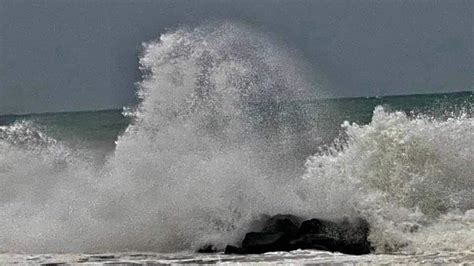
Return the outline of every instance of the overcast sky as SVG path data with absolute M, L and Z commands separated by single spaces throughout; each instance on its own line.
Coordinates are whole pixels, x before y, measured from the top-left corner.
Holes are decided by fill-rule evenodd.
M 326 0 L 166 0 L 0 0 L 0 114 L 116 108 L 134 102 L 134 84 L 140 76 L 137 70 L 137 58 L 141 42 L 158 38 L 160 34 L 181 25 L 195 25 L 215 19 L 229 19 L 243 22 L 271 34 L 302 55 L 318 74 L 326 78 L 332 96 L 337 97 L 443 92 L 473 89 L 474 67 L 474 41 L 473 24 L 474 0 L 431 1 L 397 0 Z

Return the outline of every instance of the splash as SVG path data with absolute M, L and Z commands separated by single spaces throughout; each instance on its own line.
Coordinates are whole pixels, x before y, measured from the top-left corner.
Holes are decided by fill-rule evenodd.
M 298 58 L 267 37 L 244 26 L 225 23 L 189 29 L 182 29 L 162 35 L 158 41 L 145 44 L 140 63 L 143 79 L 138 85 L 139 106 L 124 111 L 133 121 L 117 141 L 115 150 L 100 166 L 82 153 L 47 136 L 31 122 L 22 122 L 0 128 L 0 251 L 25 252 L 179 251 L 195 249 L 210 242 L 218 247 L 238 242 L 262 214 L 290 213 L 306 217 L 339 218 L 346 215 L 363 215 L 373 224 L 371 238 L 378 252 L 406 252 L 444 248 L 458 250 L 472 249 L 473 207 L 473 143 L 474 121 L 465 111 L 444 120 L 387 111 L 380 107 L 375 108 L 371 123 L 364 125 L 344 123 L 341 135 L 332 145 L 322 147 L 315 153 L 324 130 L 315 125 L 302 101 L 315 93 L 315 85 L 307 82 L 305 68 Z
M 50 139 L 33 143 L 34 135 L 11 127 L 4 131 L 22 135 L 28 145 L 20 145 L 10 137 L 2 138 L 6 150 L 5 157 L 18 158 L 10 152 L 24 154 L 14 167 L 6 159 L 1 180 L 11 180 L 3 188 L 19 188 L 14 199 L 2 198 L 2 238 L 0 249 L 10 251 L 91 251 L 118 250 L 171 251 L 191 249 L 211 242 L 219 247 L 239 240 L 254 220 L 262 214 L 275 214 L 281 212 L 301 212 L 302 202 L 292 190 L 295 177 L 303 172 L 304 158 L 310 154 L 311 139 L 316 136 L 303 106 L 297 101 L 307 98 L 314 86 L 304 79 L 305 69 L 293 55 L 263 35 L 240 25 L 226 23 L 190 29 L 183 29 L 161 36 L 160 40 L 145 44 L 140 66 L 144 76 L 138 91 L 141 102 L 136 109 L 127 111 L 134 121 L 117 141 L 115 152 L 111 154 L 102 168 L 98 169 L 75 151 L 57 152 L 53 149 L 62 145 Z M 49 142 L 46 152 L 30 151 L 30 145 L 40 150 Z M 42 195 L 43 202 L 30 197 L 31 190 L 36 195 Z M 25 182 L 25 189 L 14 184 L 19 178 Z
M 88 215 L 89 209 L 92 205 L 90 201 L 96 196 L 94 186 L 96 175 L 92 172 L 92 167 L 81 158 L 77 158 L 67 147 L 42 133 L 32 122 L 22 121 L 9 126 L 0 126 L 0 247 L 0 251 L 33 251 L 62 250 L 71 247 L 85 247 L 81 245 L 86 227 L 93 219 Z
M 312 128 L 302 105 L 293 104 L 284 111 L 281 103 L 291 100 L 300 100 L 309 95 L 311 86 L 301 76 L 303 69 L 298 68 L 294 58 L 266 38 L 244 27 L 231 24 L 224 24 L 217 27 L 212 26 L 190 30 L 182 30 L 162 36 L 159 42 L 145 44 L 144 54 L 140 61 L 142 72 L 147 73 L 140 85 L 139 95 L 142 100 L 134 115 L 134 122 L 119 141 L 110 167 L 116 171 L 112 176 L 124 176 L 128 182 L 133 181 L 126 193 L 131 193 L 134 200 L 122 202 L 119 206 L 130 205 L 147 229 L 139 228 L 140 232 L 147 232 L 140 239 L 146 239 L 160 250 L 171 250 L 192 248 L 209 243 L 217 244 L 220 248 L 239 239 L 253 220 L 263 213 L 273 214 L 298 210 L 300 201 L 290 188 L 295 178 L 294 174 L 302 169 L 301 160 L 295 159 L 303 148 L 310 143 Z M 271 106 L 269 111 L 263 112 L 258 109 L 259 103 Z
M 345 135 L 329 147 L 307 160 L 307 173 L 302 177 L 309 183 L 313 185 L 309 190 L 320 195 L 314 204 L 320 205 L 337 204 L 342 208 L 354 209 L 370 219 L 374 228 L 371 238 L 380 252 L 389 252 L 421 248 L 434 249 L 452 248 L 456 246 L 471 250 L 474 245 L 472 211 L 474 204 L 473 166 L 474 156 L 474 120 L 465 114 L 442 121 L 422 116 L 410 118 L 403 112 L 387 112 L 381 107 L 376 107 L 371 124 L 361 126 L 347 122 L 343 124 Z

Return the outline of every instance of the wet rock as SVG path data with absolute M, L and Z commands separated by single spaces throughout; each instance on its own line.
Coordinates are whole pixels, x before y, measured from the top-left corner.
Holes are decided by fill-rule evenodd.
M 337 239 L 321 234 L 306 234 L 299 237 L 290 241 L 290 244 L 293 250 L 296 249 L 314 249 L 327 251 L 331 251 L 333 252 L 337 250 L 338 243 Z
M 358 255 L 367 254 L 371 252 L 372 248 L 368 238 L 370 230 L 370 226 L 368 222 L 364 219 L 360 218 L 355 219 L 351 220 L 345 219 L 341 225 L 342 233 L 341 239 L 342 241 L 342 248 L 340 251 L 344 253 Z
M 287 251 L 291 250 L 289 243 L 291 236 L 285 233 L 279 232 L 275 233 L 255 232 L 251 232 L 246 235 L 242 243 L 242 252 L 246 254 L 256 254 L 274 251 Z
M 95 255 L 91 255 L 90 258 L 93 259 L 107 260 L 116 258 L 116 256 L 112 254 L 93 254 Z
M 367 221 L 361 218 L 351 219 L 353 220 L 346 219 L 339 221 L 332 221 L 320 219 L 312 219 L 305 221 L 300 224 L 301 219 L 295 216 L 289 215 L 277 215 L 268 219 L 260 232 L 253 232 L 247 233 L 240 248 L 232 246 L 226 246 L 225 253 L 250 254 L 255 254 L 276 251 L 287 251 L 299 249 L 314 249 L 358 255 L 370 253 L 371 249 L 370 243 L 367 239 L 370 227 Z
M 314 234 L 323 234 L 334 237 L 338 237 L 340 236 L 340 232 L 342 231 L 338 223 L 330 221 L 318 219 L 313 219 L 305 221 L 304 221 L 299 229 L 299 235 Z
M 266 221 L 258 221 L 260 232 L 250 232 L 245 235 L 241 248 L 233 246 L 227 246 L 225 250 L 225 254 L 256 254 L 274 251 L 289 251 L 291 248 L 289 241 L 297 236 L 300 224 L 302 219 L 293 215 L 284 215 L 280 214 L 272 217 L 266 217 Z
M 287 234 L 297 234 L 301 223 L 301 218 L 291 215 L 280 215 L 280 214 L 274 216 L 267 220 L 263 227 L 262 232 L 267 233 L 277 233 L 279 232 Z
M 227 246 L 226 253 L 252 254 L 256 254 L 274 251 L 287 251 L 292 250 L 289 241 L 297 236 L 301 219 L 298 217 L 291 215 L 283 215 L 279 214 L 269 218 L 265 221 L 261 227 L 261 232 L 248 232 L 242 242 L 242 246 L 240 249 L 232 246 Z
M 225 254 L 241 254 L 242 250 L 242 249 L 231 245 L 227 245 L 225 249 Z
M 331 221 L 319 219 L 313 219 L 303 222 L 300 228 L 299 233 L 300 238 L 295 240 L 295 245 L 299 248 L 311 248 L 311 246 L 323 246 L 330 251 L 358 255 L 370 253 L 371 249 L 370 242 L 368 241 L 369 225 L 367 221 L 361 218 L 357 218 L 352 220 L 346 219 L 339 221 Z

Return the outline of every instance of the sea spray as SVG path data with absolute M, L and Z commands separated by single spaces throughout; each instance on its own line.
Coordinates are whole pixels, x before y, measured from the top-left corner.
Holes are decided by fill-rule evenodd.
M 317 135 L 300 101 L 314 94 L 314 84 L 309 84 L 304 77 L 305 70 L 292 55 L 261 34 L 241 25 L 225 23 L 190 29 L 183 29 L 161 36 L 159 41 L 145 44 L 140 64 L 144 76 L 138 91 L 141 102 L 133 112 L 133 122 L 118 140 L 116 149 L 101 170 L 89 165 L 88 161 L 73 152 L 57 153 L 53 150 L 45 153 L 32 152 L 7 138 L 2 139 L 8 156 L 13 149 L 26 154 L 19 165 L 6 165 L 2 174 L 2 181 L 20 178 L 37 180 L 18 190 L 14 202 L 2 198 L 2 250 L 35 252 L 127 250 L 156 251 L 190 250 L 211 242 L 218 247 L 240 240 L 243 234 L 260 215 L 289 212 L 302 215 L 304 204 L 292 190 L 303 170 L 304 157 L 309 155 L 313 149 L 311 144 Z M 29 198 L 30 191 L 43 196 L 44 202 Z M 4 187 L 13 190 L 18 187 L 9 182 Z M 54 140 L 51 146 L 62 145 Z M 16 133 L 14 128 L 6 128 Z M 284 104 L 292 106 L 285 109 Z
M 21 122 L 0 128 L 0 251 L 31 252 L 175 251 L 192 250 L 210 242 L 218 247 L 240 241 L 255 219 L 263 214 L 290 213 L 306 217 L 339 218 L 343 216 L 361 215 L 371 221 L 372 229 L 370 237 L 378 252 L 421 252 L 442 249 L 461 251 L 473 248 L 473 136 L 473 122 L 470 111 L 463 110 L 446 119 L 405 114 L 377 107 L 369 124 L 363 125 L 345 123 L 340 130 L 342 136 L 318 151 L 319 138 L 326 131 L 309 118 L 307 106 L 300 101 L 319 91 L 306 81 L 304 68 L 296 57 L 265 36 L 244 26 L 224 23 L 166 33 L 158 41 L 145 44 L 140 64 L 144 76 L 139 86 L 140 105 L 126 112 L 133 117 L 131 124 L 116 142 L 116 148 L 100 168 L 82 153 L 47 135 L 32 122 Z
M 144 54 L 140 61 L 142 70 L 146 75 L 140 84 L 139 95 L 142 100 L 135 113 L 134 122 L 118 141 L 111 168 L 117 172 L 113 177 L 121 176 L 134 181 L 129 192 L 133 195 L 131 203 L 128 199 L 120 205 L 130 205 L 141 210 L 137 213 L 147 228 L 139 228 L 139 234 L 146 232 L 139 242 L 148 237 L 159 250 L 197 248 L 202 245 L 211 244 L 221 248 L 240 239 L 251 223 L 262 214 L 275 214 L 279 212 L 301 212 L 302 203 L 292 189 L 296 178 L 295 173 L 302 170 L 302 162 L 295 159 L 305 149 L 312 146 L 311 139 L 314 129 L 301 104 L 293 104 L 290 109 L 284 110 L 281 105 L 289 100 L 300 101 L 310 96 L 310 85 L 302 77 L 303 70 L 293 63 L 293 58 L 266 38 L 242 26 L 230 24 L 208 26 L 191 30 L 183 30 L 163 35 L 158 42 L 146 43 Z M 260 112 L 258 105 L 266 105 L 272 107 Z
M 67 147 L 42 133 L 32 122 L 15 122 L 12 126 L 0 126 L 0 250 L 14 252 L 40 252 L 69 250 L 73 248 L 86 248 L 92 238 L 86 232 L 94 220 L 89 213 L 93 200 L 97 195 L 94 185 L 97 180 L 97 176 L 92 167 L 81 158 L 77 158 Z
M 419 115 L 412 118 L 401 112 L 387 112 L 381 107 L 377 107 L 372 118 L 372 122 L 367 125 L 343 123 L 345 136 L 334 145 L 309 158 L 307 162 L 307 173 L 302 177 L 313 186 L 305 188 L 305 192 L 320 195 L 312 199 L 318 207 L 339 204 L 341 209 L 349 206 L 371 220 L 373 228 L 372 240 L 379 252 L 387 252 L 414 249 L 431 245 L 431 249 L 436 247 L 440 249 L 458 247 L 465 249 L 473 248 L 474 243 L 473 220 L 469 214 L 474 206 L 474 164 L 474 120 L 466 114 L 441 120 Z M 447 218 L 465 222 L 454 224 L 445 223 Z M 424 242 L 426 238 L 432 239 L 430 243 Z

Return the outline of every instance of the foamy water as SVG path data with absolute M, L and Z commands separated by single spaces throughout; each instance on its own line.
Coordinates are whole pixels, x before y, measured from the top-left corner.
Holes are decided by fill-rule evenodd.
M 94 254 L 57 254 L 25 255 L 4 255 L 0 254 L 0 262 L 8 264 L 29 264 L 52 263 L 83 264 L 158 264 L 164 265 L 177 264 L 208 264 L 273 265 L 277 264 L 290 265 L 317 264 L 388 264 L 432 264 L 455 265 L 467 265 L 474 260 L 474 254 L 472 251 L 458 252 L 426 252 L 415 254 L 379 254 L 363 255 L 359 256 L 311 250 L 298 250 L 289 252 L 274 252 L 257 255 L 226 255 L 221 253 L 213 254 L 199 254 L 182 252 L 180 253 L 162 254 L 158 253 L 116 253 Z
M 146 43 L 140 63 L 144 78 L 138 85 L 139 105 L 127 111 L 133 122 L 117 140 L 115 150 L 100 164 L 94 162 L 95 156 L 75 149 L 47 135 L 33 123 L 26 121 L 0 127 L 0 251 L 12 253 L 99 252 L 147 251 L 158 252 L 191 251 L 210 242 L 219 248 L 239 242 L 255 220 L 264 214 L 290 213 L 304 217 L 322 217 L 363 216 L 372 224 L 370 238 L 378 254 L 422 254 L 413 261 L 433 253 L 463 261 L 471 259 L 474 246 L 474 122 L 469 111 L 460 111 L 448 118 L 413 116 L 377 107 L 369 124 L 362 125 L 346 122 L 341 127 L 341 136 L 309 157 L 304 165 L 304 157 L 318 149 L 319 137 L 326 131 L 308 118 L 308 110 L 301 101 L 314 94 L 315 86 L 306 80 L 306 69 L 300 59 L 267 37 L 244 26 L 226 23 L 190 29 L 182 29 L 163 35 L 158 41 Z M 236 261 L 268 261 L 269 257 L 284 260 L 293 253 L 238 257 Z M 311 253 L 309 260 L 352 261 L 352 256 Z M 291 111 L 279 107 L 266 111 L 256 108 L 266 103 L 277 104 L 289 100 L 295 101 Z M 386 257 L 397 261 L 398 257 L 392 255 L 360 256 L 361 261 L 383 262 Z M 26 258 L 7 255 L 1 259 L 5 261 Z M 304 253 L 294 255 L 295 261 L 306 259 Z M 215 261 L 218 255 L 199 257 Z

